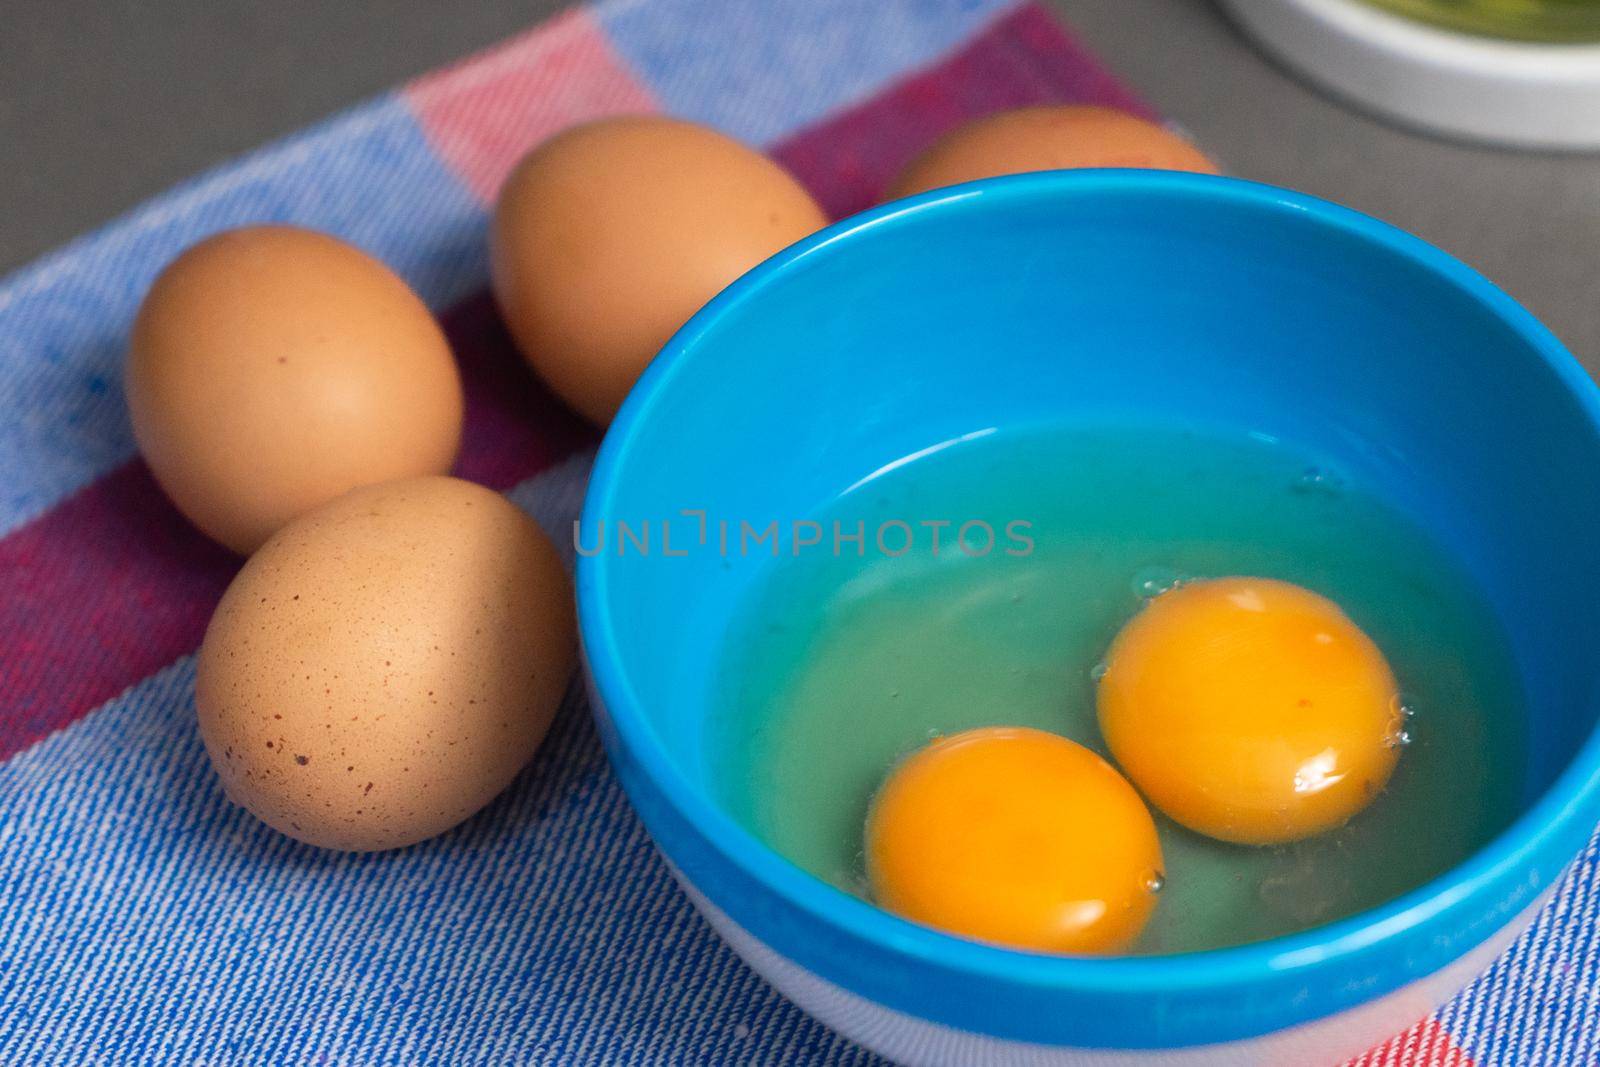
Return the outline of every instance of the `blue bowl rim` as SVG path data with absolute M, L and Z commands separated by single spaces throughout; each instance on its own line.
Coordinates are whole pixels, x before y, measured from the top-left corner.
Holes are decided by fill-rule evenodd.
M 904 957 L 958 970 L 974 980 L 997 979 L 1068 992 L 1077 989 L 1137 996 L 1233 986 L 1310 968 L 1367 951 L 1387 939 L 1446 917 L 1559 842 L 1562 830 L 1600 794 L 1600 725 L 1595 728 L 1550 786 L 1506 829 L 1459 866 L 1376 908 L 1307 931 L 1235 947 L 1159 956 L 1089 957 L 1040 954 L 971 941 L 896 917 L 801 870 L 742 827 L 674 766 L 629 681 L 610 621 L 607 554 L 578 559 L 579 626 L 588 666 L 620 743 L 668 803 L 726 860 L 798 912 Z M 724 289 L 669 340 L 622 405 L 599 448 L 581 518 L 589 529 L 610 513 L 618 476 L 659 395 L 699 343 L 733 308 L 756 296 L 804 260 L 899 220 L 972 202 L 1037 197 L 1148 194 L 1241 204 L 1267 212 L 1298 212 L 1331 229 L 1384 248 L 1427 270 L 1482 304 L 1538 354 L 1576 400 L 1600 437 L 1600 389 L 1551 331 L 1488 279 L 1448 253 L 1393 225 L 1314 196 L 1239 178 L 1177 172 L 1107 168 L 1039 172 L 973 181 L 890 202 L 838 221 L 769 258 Z M 1393 986 L 1418 976 L 1400 975 Z M 1364 1000 L 1386 992 L 1375 987 Z

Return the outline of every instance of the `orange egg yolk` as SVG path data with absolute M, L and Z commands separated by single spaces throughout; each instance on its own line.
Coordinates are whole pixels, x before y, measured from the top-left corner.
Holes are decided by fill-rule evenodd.
M 871 887 L 878 904 L 907 918 L 960 935 L 1014 947 L 1060 953 L 1112 953 L 1126 948 L 1140 932 L 1152 912 L 1162 877 L 1162 856 L 1152 817 L 1132 786 L 1100 756 L 1065 738 L 1035 729 L 993 727 L 973 730 L 936 741 L 904 761 L 881 788 L 868 818 L 866 858 Z
M 1397 763 L 1404 719 L 1395 679 L 1380 649 L 1333 602 L 1299 586 L 1276 580 L 1236 577 L 1184 584 L 1155 598 L 1114 638 L 1098 688 L 1098 714 L 1103 736 L 1115 760 L 1153 805 L 1187 828 L 1226 841 L 1257 845 L 1294 841 L 1338 827 L 1370 803 L 1387 782 Z

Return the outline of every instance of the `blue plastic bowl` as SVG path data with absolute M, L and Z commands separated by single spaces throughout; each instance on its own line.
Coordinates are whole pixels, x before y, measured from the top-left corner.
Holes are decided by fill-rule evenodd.
M 1112 170 L 1042 173 L 973 183 L 890 204 L 839 223 L 777 255 L 733 284 L 674 336 L 623 407 L 599 452 L 583 525 L 672 521 L 675 555 L 608 552 L 580 560 L 577 583 L 582 635 L 603 741 L 635 807 L 690 895 L 734 947 L 783 991 L 832 1026 L 902 1061 L 1126 1062 L 1131 1053 L 1184 1049 L 1171 1062 L 1316 1062 L 1354 1053 L 1412 1023 L 1468 981 L 1524 924 L 1599 821 L 1600 554 L 1592 549 L 1600 521 L 1600 393 L 1557 340 L 1519 305 L 1461 262 L 1382 222 L 1307 196 L 1240 180 L 1181 174 Z M 995 425 L 1166 414 L 1259 430 L 1341 458 L 1427 524 L 1473 573 L 1504 626 L 1524 681 L 1530 720 L 1526 808 L 1511 828 L 1457 869 L 1375 910 L 1289 937 L 1227 950 L 1154 958 L 1092 959 L 1025 954 L 959 939 L 895 918 L 806 874 L 757 841 L 717 805 L 702 729 L 736 603 L 769 559 L 684 542 L 698 520 L 683 509 L 760 525 L 805 517 L 867 473 L 929 445 Z

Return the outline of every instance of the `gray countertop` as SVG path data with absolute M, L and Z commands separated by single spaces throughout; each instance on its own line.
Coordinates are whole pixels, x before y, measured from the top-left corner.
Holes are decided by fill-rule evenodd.
M 445 8 L 428 0 L 272 0 L 166 0 L 159 5 L 61 0 L 0 0 L 0 273 L 8 271 L 192 173 L 521 29 L 564 4 L 550 0 L 474 0 Z M 1048 0 L 1089 45 L 1162 112 L 1188 129 L 1231 173 L 1309 191 L 1382 217 L 1439 244 L 1495 279 L 1561 335 L 1592 371 L 1600 371 L 1600 157 L 1541 155 L 1459 145 L 1414 135 L 1366 118 L 1298 82 L 1259 55 L 1206 0 Z

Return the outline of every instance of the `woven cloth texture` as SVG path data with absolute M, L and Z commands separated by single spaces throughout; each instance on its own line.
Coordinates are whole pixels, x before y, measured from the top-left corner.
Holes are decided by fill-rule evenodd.
M 954 123 L 1003 108 L 1048 101 L 1097 102 L 1149 116 L 1152 112 L 1040 7 L 1001 0 L 615 0 L 577 10 L 182 185 L 0 282 L 0 970 L 0 1064 L 183 1063 L 867 1063 L 875 1059 L 789 1006 L 716 939 L 677 891 L 607 768 L 581 697 L 571 697 L 534 762 L 503 796 L 456 831 L 390 855 L 334 855 L 283 838 L 227 802 L 208 766 L 194 726 L 193 657 L 211 608 L 240 562 L 193 531 L 164 500 L 135 453 L 122 400 L 121 367 L 129 322 L 155 271 L 189 243 L 229 225 L 280 220 L 328 230 L 370 251 L 397 269 L 441 316 L 462 366 L 469 402 L 459 474 L 504 491 L 553 531 L 565 534 L 580 503 L 596 436 L 538 385 L 514 353 L 486 294 L 485 222 L 496 189 L 521 152 L 569 123 L 617 112 L 663 111 L 712 124 L 775 155 L 838 217 L 869 205 L 909 156 Z M 1572 1065 L 1600 1062 L 1600 854 L 1592 844 L 1532 929 L 1458 1000 L 1357 1062 L 1363 1065 Z

